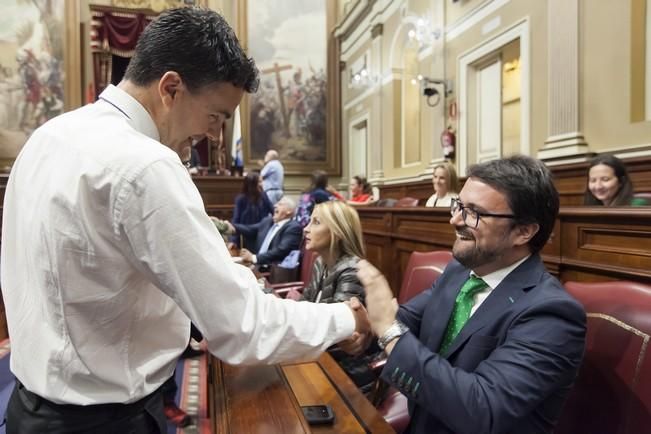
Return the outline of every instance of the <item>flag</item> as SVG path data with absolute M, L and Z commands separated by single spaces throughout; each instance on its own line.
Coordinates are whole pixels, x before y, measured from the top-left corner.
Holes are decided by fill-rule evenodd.
M 243 167 L 242 142 L 241 129 L 240 110 L 239 105 L 235 111 L 233 119 L 232 149 L 231 147 L 232 165 L 235 167 Z

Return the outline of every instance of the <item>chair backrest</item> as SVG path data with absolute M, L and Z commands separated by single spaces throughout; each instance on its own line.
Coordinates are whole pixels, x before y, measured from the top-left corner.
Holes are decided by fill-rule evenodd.
M 300 280 L 306 285 L 311 281 L 313 267 L 315 261 L 318 256 L 318 253 L 303 248 L 303 254 L 301 262 Z
M 431 286 L 434 281 L 442 274 L 445 268 L 452 258 L 452 253 L 449 251 L 432 251 L 428 252 L 413 252 L 410 256 L 408 263 L 404 272 L 401 288 L 398 297 L 398 302 L 401 304 L 406 302 L 413 297 Z
M 418 206 L 418 199 L 413 197 L 403 197 L 396 202 L 395 207 L 414 207 Z
M 587 315 L 587 330 L 585 356 L 577 380 L 565 406 L 555 432 L 559 434 L 580 433 L 603 433 L 622 434 L 648 432 L 651 425 L 651 349 L 648 344 L 651 336 L 651 286 L 627 281 L 615 281 L 595 283 L 566 282 L 565 286 L 570 293 L 584 305 Z
M 376 202 L 376 206 L 381 207 L 394 207 L 397 202 L 397 199 L 391 198 L 387 198 L 385 199 L 381 199 Z

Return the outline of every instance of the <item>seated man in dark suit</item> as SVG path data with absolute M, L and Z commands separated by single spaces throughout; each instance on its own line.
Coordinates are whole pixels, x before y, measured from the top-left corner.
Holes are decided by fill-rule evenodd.
M 385 279 L 380 272 L 367 262 L 360 263 L 359 276 L 365 287 L 368 312 L 373 331 L 388 355 L 382 378 L 408 397 L 411 420 L 407 432 L 412 434 L 547 433 L 552 431 L 581 364 L 585 342 L 586 320 L 584 310 L 545 269 L 539 253 L 550 237 L 559 208 L 559 198 L 550 173 L 542 162 L 522 155 L 469 167 L 467 180 L 457 199 L 452 202 L 450 222 L 457 232 L 453 249 L 454 259 L 431 288 L 399 307 Z
M 302 237 L 302 228 L 296 221 L 292 220 L 296 206 L 294 201 L 288 197 L 284 197 L 275 204 L 273 216 L 267 217 L 255 224 L 229 224 L 234 232 L 251 237 L 255 236 L 256 240 L 255 246 L 252 250 L 242 249 L 240 253 L 243 262 L 255 264 L 262 267 L 282 261 L 292 250 L 299 250 Z

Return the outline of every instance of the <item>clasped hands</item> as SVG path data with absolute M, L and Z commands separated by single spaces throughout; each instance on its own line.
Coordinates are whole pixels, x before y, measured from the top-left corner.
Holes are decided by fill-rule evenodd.
M 398 309 L 398 304 L 387 281 L 380 271 L 367 261 L 363 260 L 358 263 L 358 277 L 365 289 L 366 297 L 366 309 L 358 299 L 353 297 L 350 301 L 346 302 L 353 312 L 356 323 L 356 330 L 350 338 L 339 343 L 340 348 L 350 354 L 357 355 L 362 353 L 370 344 L 375 336 L 382 336 L 392 324 L 396 317 Z

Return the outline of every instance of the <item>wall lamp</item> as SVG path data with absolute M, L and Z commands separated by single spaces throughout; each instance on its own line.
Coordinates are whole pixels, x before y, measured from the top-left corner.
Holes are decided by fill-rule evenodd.
M 431 107 L 435 107 L 441 101 L 441 95 L 436 87 L 437 86 L 443 86 L 443 94 L 445 98 L 451 95 L 453 91 L 453 85 L 451 80 L 439 79 L 434 79 L 420 75 L 417 77 L 421 84 L 423 94 L 426 98 L 427 104 Z

